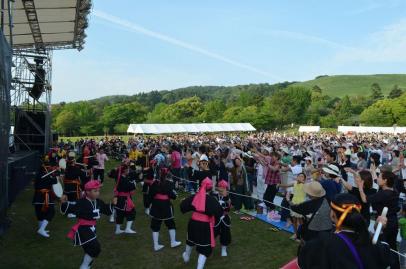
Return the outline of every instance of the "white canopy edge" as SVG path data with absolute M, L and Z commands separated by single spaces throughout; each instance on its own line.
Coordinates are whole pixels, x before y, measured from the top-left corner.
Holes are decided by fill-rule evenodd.
M 127 130 L 127 133 L 142 134 L 159 134 L 182 133 L 191 133 L 214 132 L 228 132 L 251 131 L 257 131 L 250 123 L 195 123 L 193 124 L 130 124 Z
M 338 132 L 343 133 L 353 132 L 356 133 L 380 133 L 397 134 L 401 134 L 406 133 L 406 127 L 385 127 L 365 126 L 338 126 Z
M 320 131 L 320 126 L 300 126 L 299 128 L 299 132 L 308 133 L 315 133 Z

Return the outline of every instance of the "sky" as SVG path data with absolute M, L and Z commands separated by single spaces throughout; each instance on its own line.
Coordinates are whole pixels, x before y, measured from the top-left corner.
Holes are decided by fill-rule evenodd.
M 338 1 L 294 0 L 287 1 L 267 0 L 209 0 L 201 1 L 179 0 L 94 0 L 89 22 L 85 47 L 82 51 L 72 50 L 55 51 L 53 55 L 53 69 L 52 80 L 53 86 L 52 103 L 87 100 L 109 95 L 128 95 L 155 90 L 167 90 L 196 85 L 234 85 L 254 83 L 271 83 L 309 80 L 319 75 L 406 73 L 406 0 L 342 0 Z

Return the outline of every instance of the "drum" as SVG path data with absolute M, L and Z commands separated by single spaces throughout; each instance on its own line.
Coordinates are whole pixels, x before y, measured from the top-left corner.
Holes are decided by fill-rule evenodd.
M 66 169 L 66 160 L 64 159 L 60 159 L 59 162 L 59 167 L 62 169 Z
M 53 187 L 53 191 L 58 198 L 61 198 L 63 194 L 63 189 L 61 183 L 60 184 L 59 179 L 57 179 L 57 183 L 55 184 L 53 184 L 52 189 Z

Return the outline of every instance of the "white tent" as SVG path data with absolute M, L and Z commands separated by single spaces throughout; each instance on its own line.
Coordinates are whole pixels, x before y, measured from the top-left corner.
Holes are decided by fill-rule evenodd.
M 130 124 L 127 130 L 127 133 L 142 134 L 158 134 L 181 133 L 190 133 L 213 132 L 223 132 L 246 131 L 255 131 L 256 129 L 249 123 L 195 123 L 191 124 Z
M 406 133 L 406 127 L 384 127 L 364 126 L 338 126 L 338 132 L 343 133 L 353 132 L 356 133 L 386 133 L 395 134 Z
M 321 131 L 320 130 L 320 126 L 300 126 L 299 128 L 299 132 L 309 133 L 313 133 Z

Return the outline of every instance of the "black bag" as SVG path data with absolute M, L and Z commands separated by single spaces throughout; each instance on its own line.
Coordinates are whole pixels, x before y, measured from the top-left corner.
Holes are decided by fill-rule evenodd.
M 317 209 L 311 216 L 308 221 L 306 216 L 304 216 L 304 220 L 303 224 L 301 224 L 298 228 L 297 233 L 298 239 L 303 240 L 304 240 L 305 236 L 308 231 L 308 227 L 312 220 L 319 210 L 324 201 L 323 200 Z

